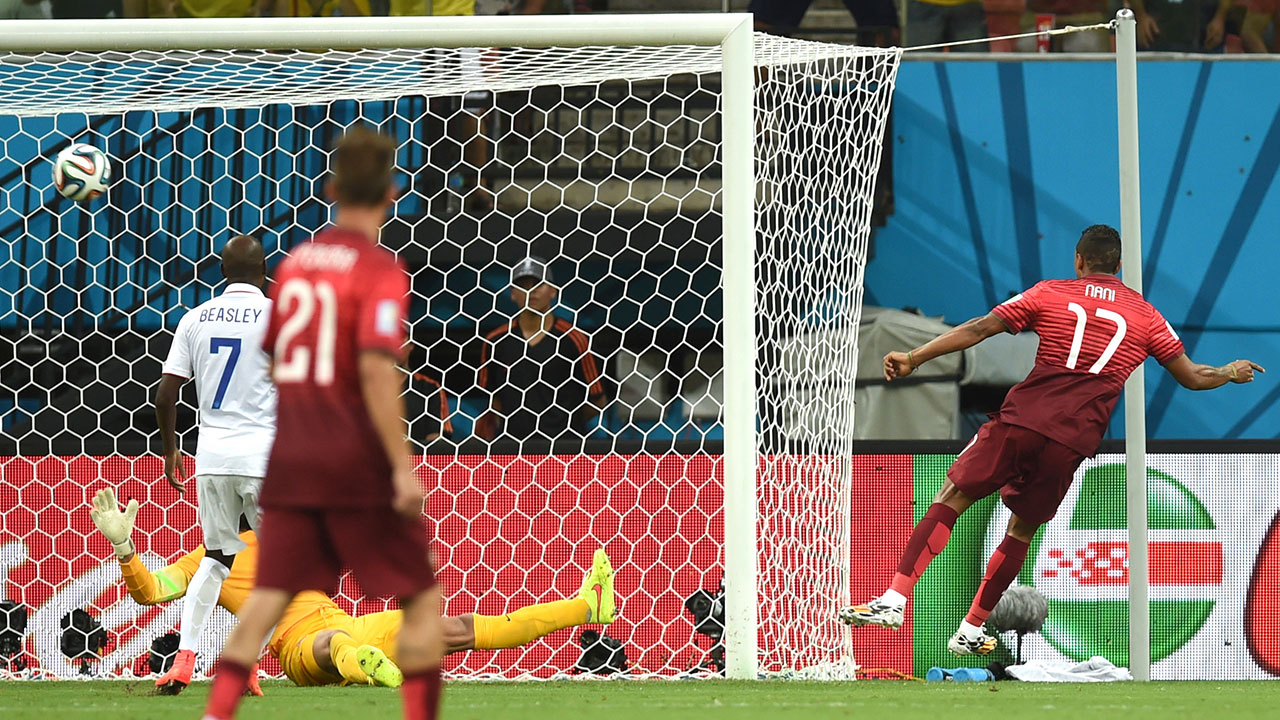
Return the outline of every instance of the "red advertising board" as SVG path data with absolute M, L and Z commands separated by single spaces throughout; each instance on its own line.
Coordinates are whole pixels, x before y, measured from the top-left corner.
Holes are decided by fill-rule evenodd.
M 595 547 L 606 547 L 616 568 L 621 614 L 606 633 L 622 641 L 635 670 L 670 674 L 702 662 L 709 640 L 695 636 L 683 602 L 695 589 L 715 590 L 721 579 L 723 524 L 722 462 L 717 455 L 493 456 L 423 456 L 419 471 L 427 491 L 427 514 L 435 533 L 434 549 L 447 598 L 445 613 L 503 614 L 522 606 L 575 595 Z M 161 480 L 161 460 L 153 457 L 0 457 L 0 504 L 6 509 L 0 521 L 0 558 L 10 558 L 0 577 L 2 596 L 50 617 L 83 606 L 102 619 L 110 637 L 104 671 L 138 666 L 151 638 L 171 628 L 173 621 L 159 610 L 139 608 L 122 592 L 109 543 L 94 529 L 87 510 L 88 499 L 101 487 L 114 486 L 120 496 L 141 501 L 134 541 L 138 551 L 169 562 L 200 544 L 193 489 L 184 499 Z M 826 612 L 809 619 L 794 608 L 812 604 L 800 565 L 817 561 L 805 555 L 815 521 L 801 488 L 821 495 L 823 479 L 802 469 L 776 481 L 780 486 L 761 494 L 762 537 L 761 572 L 764 585 L 786 595 L 783 602 L 762 603 L 762 648 L 776 643 L 823 645 L 834 630 Z M 856 456 L 852 469 L 854 497 L 877 498 L 875 503 L 855 503 L 851 524 L 856 543 L 851 554 L 852 598 L 870 597 L 884 587 L 894 571 L 890 549 L 901 545 L 910 529 L 911 456 Z M 580 656 L 576 632 L 561 631 L 521 649 L 451 656 L 448 669 L 461 674 L 546 675 L 569 670 Z M 860 651 L 857 661 L 866 667 L 911 668 L 910 629 Z M 345 578 L 336 601 L 355 614 L 384 609 L 385 601 L 365 597 L 352 578 Z M 30 637 L 31 659 L 46 666 L 59 666 L 55 639 Z M 31 624 L 30 633 L 47 632 L 48 622 Z M 783 483 L 799 483 L 794 490 L 781 490 Z

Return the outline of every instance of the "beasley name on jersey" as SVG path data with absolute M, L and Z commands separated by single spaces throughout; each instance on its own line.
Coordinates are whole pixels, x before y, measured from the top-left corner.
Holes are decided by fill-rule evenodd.
M 197 322 L 215 322 L 257 324 L 262 323 L 265 330 L 265 321 L 263 317 L 264 308 L 214 307 L 208 307 L 200 306 Z

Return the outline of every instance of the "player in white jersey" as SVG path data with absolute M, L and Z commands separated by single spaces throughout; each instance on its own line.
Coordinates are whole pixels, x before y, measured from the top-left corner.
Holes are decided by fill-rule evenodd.
M 179 322 L 156 394 L 155 409 L 162 439 L 166 479 L 181 492 L 185 490 L 181 455 L 176 436 L 176 405 L 182 383 L 195 379 L 199 410 L 199 442 L 195 463 L 199 516 L 207 553 L 189 583 L 180 620 L 180 645 L 173 666 L 155 683 L 162 694 L 177 694 L 189 684 L 195 665 L 195 643 L 219 597 L 223 581 L 228 577 L 235 555 L 247 546 L 239 537 L 241 515 L 253 530 L 258 530 L 258 497 L 276 430 L 276 390 L 269 377 L 267 357 L 261 346 L 270 315 L 271 301 L 263 293 L 266 269 L 263 246 L 251 236 L 237 236 L 228 241 L 221 253 L 221 269 L 228 284 L 223 293 L 189 311 Z

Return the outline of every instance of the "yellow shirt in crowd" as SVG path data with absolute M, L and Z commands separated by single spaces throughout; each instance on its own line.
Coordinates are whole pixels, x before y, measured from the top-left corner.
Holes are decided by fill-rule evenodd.
M 422 16 L 429 15 L 430 0 L 391 0 L 389 12 L 390 16 Z M 362 15 L 367 16 L 371 14 L 368 0 L 352 0 L 357 10 Z M 324 11 L 318 14 L 331 15 L 339 4 L 338 0 L 327 0 Z
M 431 10 L 431 14 L 437 16 L 470 16 L 475 14 L 475 0 L 433 0 Z

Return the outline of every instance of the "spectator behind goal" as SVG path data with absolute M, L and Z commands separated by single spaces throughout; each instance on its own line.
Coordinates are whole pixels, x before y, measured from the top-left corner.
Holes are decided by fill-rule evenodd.
M 893 0 L 843 0 L 846 8 L 854 18 L 857 28 L 859 45 L 889 46 L 899 43 L 900 27 L 897 10 Z M 751 0 L 747 8 L 754 16 L 756 30 L 778 34 L 786 34 L 798 28 L 814 0 Z
M 546 261 L 531 256 L 519 263 L 511 273 L 511 298 L 520 309 L 515 319 L 490 332 L 483 341 L 479 385 L 490 400 L 489 411 L 478 424 L 478 434 L 489 439 L 556 440 L 571 430 L 585 438 L 587 420 L 604 407 L 605 397 L 596 359 L 590 352 L 588 338 L 568 321 L 552 314 L 551 308 L 559 295 Z
M 1041 15 L 1054 15 L 1053 26 L 1057 28 L 1101 24 L 1108 20 L 1107 0 L 1026 0 L 1026 11 L 1021 13 L 1018 27 L 1013 32 L 1032 32 L 1036 30 L 1037 17 Z M 1050 42 L 1053 51 L 1068 52 L 1110 52 L 1112 35 L 1108 30 L 1095 30 L 1051 37 Z M 1029 37 L 1016 40 L 1017 49 L 1022 52 L 1037 52 L 1037 38 Z M 998 34 L 993 27 L 992 35 Z
M 1126 4 L 1133 8 L 1137 22 L 1137 42 L 1140 50 L 1171 52 L 1209 52 L 1219 50 L 1228 31 L 1228 24 L 1235 25 L 1230 20 L 1234 0 L 1201 0 L 1184 2 L 1180 0 L 1130 0 Z M 1246 29 L 1239 31 L 1247 51 L 1250 45 Z
M 905 45 L 910 47 L 979 39 L 987 37 L 986 15 L 983 0 L 906 0 L 906 16 Z M 961 52 L 986 52 L 989 44 L 984 42 L 956 46 L 950 50 Z

